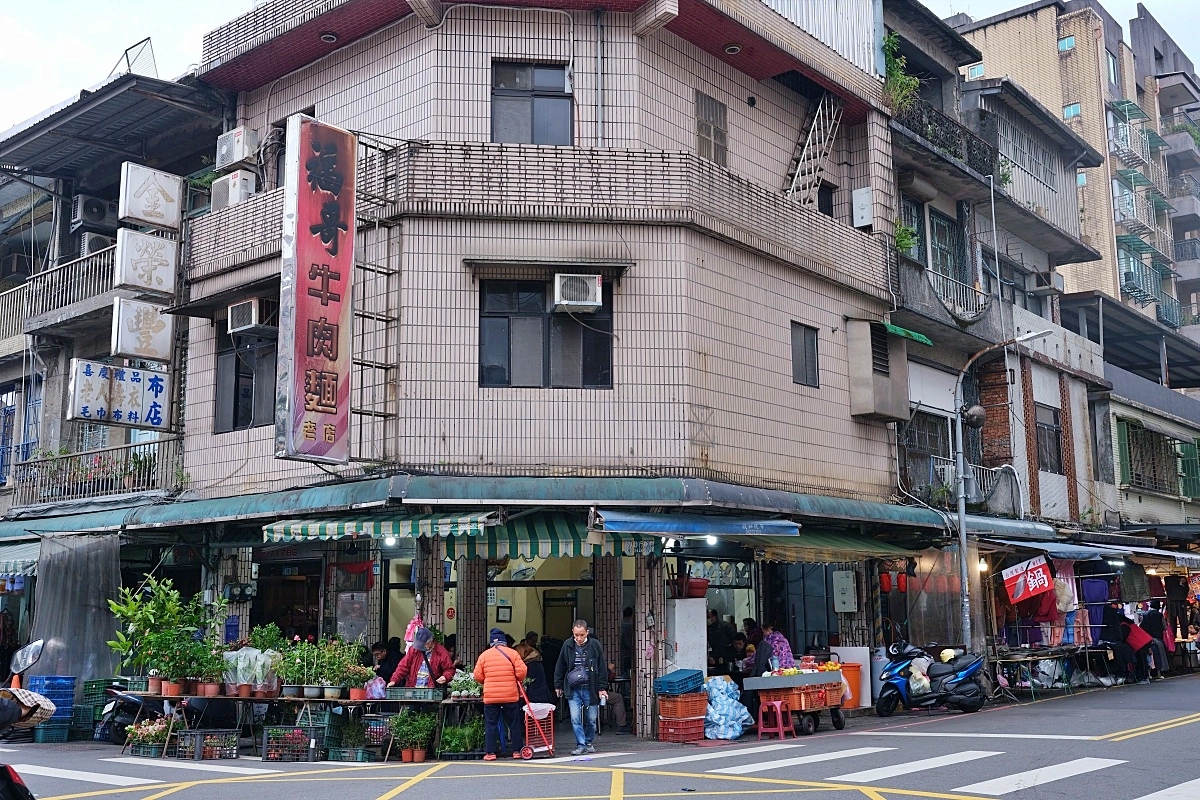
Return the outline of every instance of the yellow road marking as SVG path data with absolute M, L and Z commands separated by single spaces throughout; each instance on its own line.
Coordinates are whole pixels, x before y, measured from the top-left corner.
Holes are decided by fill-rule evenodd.
M 1145 733 L 1152 733 L 1165 726 L 1170 727 L 1200 721 L 1200 713 L 1197 713 L 1169 719 L 1138 727 L 1115 732 L 1101 736 L 1096 738 L 1103 740 L 1121 741 L 1128 738 Z
M 1111 739 L 1109 740 L 1115 742 L 1120 742 L 1143 735 L 1151 734 L 1194 723 L 1200 722 L 1200 716 L 1197 717 L 1173 722 L 1168 724 L 1164 724 L 1152 729 L 1126 735 Z
M 449 762 L 440 762 L 427 769 L 417 775 L 411 777 L 402 784 L 387 792 L 380 796 L 377 800 L 390 800 L 413 786 L 418 784 L 428 777 L 445 767 Z
M 614 768 L 611 772 L 611 779 L 609 796 L 609 800 L 624 800 L 624 771 Z
M 159 799 L 184 789 L 190 788 L 198 784 L 197 780 L 192 782 L 182 783 L 170 788 L 162 790 L 156 793 L 143 798 L 143 800 L 161 800 Z

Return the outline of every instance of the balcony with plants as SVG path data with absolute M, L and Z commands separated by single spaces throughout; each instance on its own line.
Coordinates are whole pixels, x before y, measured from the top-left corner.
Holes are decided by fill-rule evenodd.
M 36 450 L 27 454 L 29 458 L 13 465 L 10 479 L 14 489 L 13 506 L 40 505 L 115 495 L 149 492 L 174 493 L 185 487 L 188 478 L 182 471 L 181 452 L 181 439 L 177 437 L 165 437 L 152 441 L 71 453 L 66 447 L 57 451 Z
M 1181 112 L 1161 118 L 1160 129 L 1167 146 L 1167 160 L 1177 170 L 1188 170 L 1200 168 L 1200 118 L 1192 113 Z

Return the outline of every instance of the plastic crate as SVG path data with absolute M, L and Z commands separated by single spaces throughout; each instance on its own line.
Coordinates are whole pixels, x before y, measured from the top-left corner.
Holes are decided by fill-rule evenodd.
M 385 743 L 389 735 L 389 720 L 392 715 L 378 714 L 380 715 L 364 715 L 363 722 L 366 726 L 366 737 L 368 744 L 375 745 L 381 745 Z
M 707 712 L 708 698 L 707 693 L 694 693 L 674 696 L 662 696 L 658 697 L 659 714 L 660 718 L 681 719 L 687 719 L 704 716 Z
M 393 701 L 441 701 L 444 697 L 444 690 L 435 688 L 415 688 L 394 687 L 386 689 L 386 699 Z
M 45 723 L 34 726 L 33 733 L 33 739 L 34 743 L 66 743 L 69 739 L 70 724 L 63 724 Z
M 127 680 L 119 678 L 84 681 L 80 700 L 80 704 L 103 704 L 107 699 L 106 690 L 111 687 L 126 690 L 128 686 Z
M 330 747 L 327 750 L 326 761 L 354 762 L 373 762 L 377 760 L 376 755 L 364 748 L 352 748 Z
M 196 729 L 179 731 L 176 758 L 183 760 L 205 760 L 234 759 L 238 758 L 240 731 L 233 729 Z
M 56 699 L 51 697 L 49 698 L 55 705 L 56 709 L 50 718 L 52 722 L 70 725 L 72 723 L 74 711 L 74 704 L 61 699 Z
M 47 692 L 69 692 L 73 697 L 76 684 L 76 676 L 30 676 L 27 680 L 27 689 L 34 692 L 48 696 Z
M 77 705 L 72 708 L 72 718 L 71 725 L 74 727 L 86 727 L 90 729 L 94 720 L 95 709 L 97 707 L 91 704 L 82 705 Z
M 73 726 L 69 729 L 68 738 L 68 742 L 87 741 L 93 741 L 94 732 L 92 728 L 82 728 Z
M 698 692 L 704 683 L 704 673 L 697 670 L 676 670 L 655 680 L 653 686 L 655 694 L 662 695 L 682 695 Z
M 92 737 L 94 741 L 102 741 L 106 742 L 110 741 L 111 723 L 102 723 L 96 725 Z
M 704 717 L 689 719 L 659 719 L 658 736 L 659 741 L 681 743 L 696 741 L 704 739 Z
M 322 759 L 325 745 L 323 728 L 316 726 L 263 726 L 262 760 L 276 762 L 314 762 Z
M 130 744 L 130 755 L 134 757 L 151 758 L 161 758 L 165 746 L 160 743 L 155 744 Z
M 126 678 L 126 690 L 130 692 L 148 692 L 149 686 L 149 678 L 145 677 L 140 677 L 136 678 Z
M 485 755 L 484 751 L 448 752 L 444 751 L 438 754 L 438 759 L 444 761 L 460 761 L 481 760 Z

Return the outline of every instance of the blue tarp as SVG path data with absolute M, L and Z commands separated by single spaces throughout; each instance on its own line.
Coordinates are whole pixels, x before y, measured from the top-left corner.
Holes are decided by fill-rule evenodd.
M 1076 560 L 1097 560 L 1108 557 L 1129 555 L 1128 550 L 1107 546 L 1103 547 L 1051 541 L 1026 541 L 989 538 L 986 541 L 1022 548 L 1041 551 L 1053 558 Z
M 800 525 L 791 521 L 708 515 L 663 513 L 659 514 L 636 513 L 608 510 L 602 510 L 597 513 L 601 521 L 598 529 L 608 533 L 633 533 L 673 537 L 692 535 L 739 536 L 751 535 L 798 536 Z

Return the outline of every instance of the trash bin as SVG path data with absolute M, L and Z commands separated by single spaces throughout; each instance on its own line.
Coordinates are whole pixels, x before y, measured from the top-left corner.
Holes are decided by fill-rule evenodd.
M 846 709 L 852 709 L 860 707 L 862 703 L 861 678 L 862 665 L 855 663 L 841 663 L 841 670 L 846 682 L 849 686 L 849 693 L 843 698 L 842 707 Z

